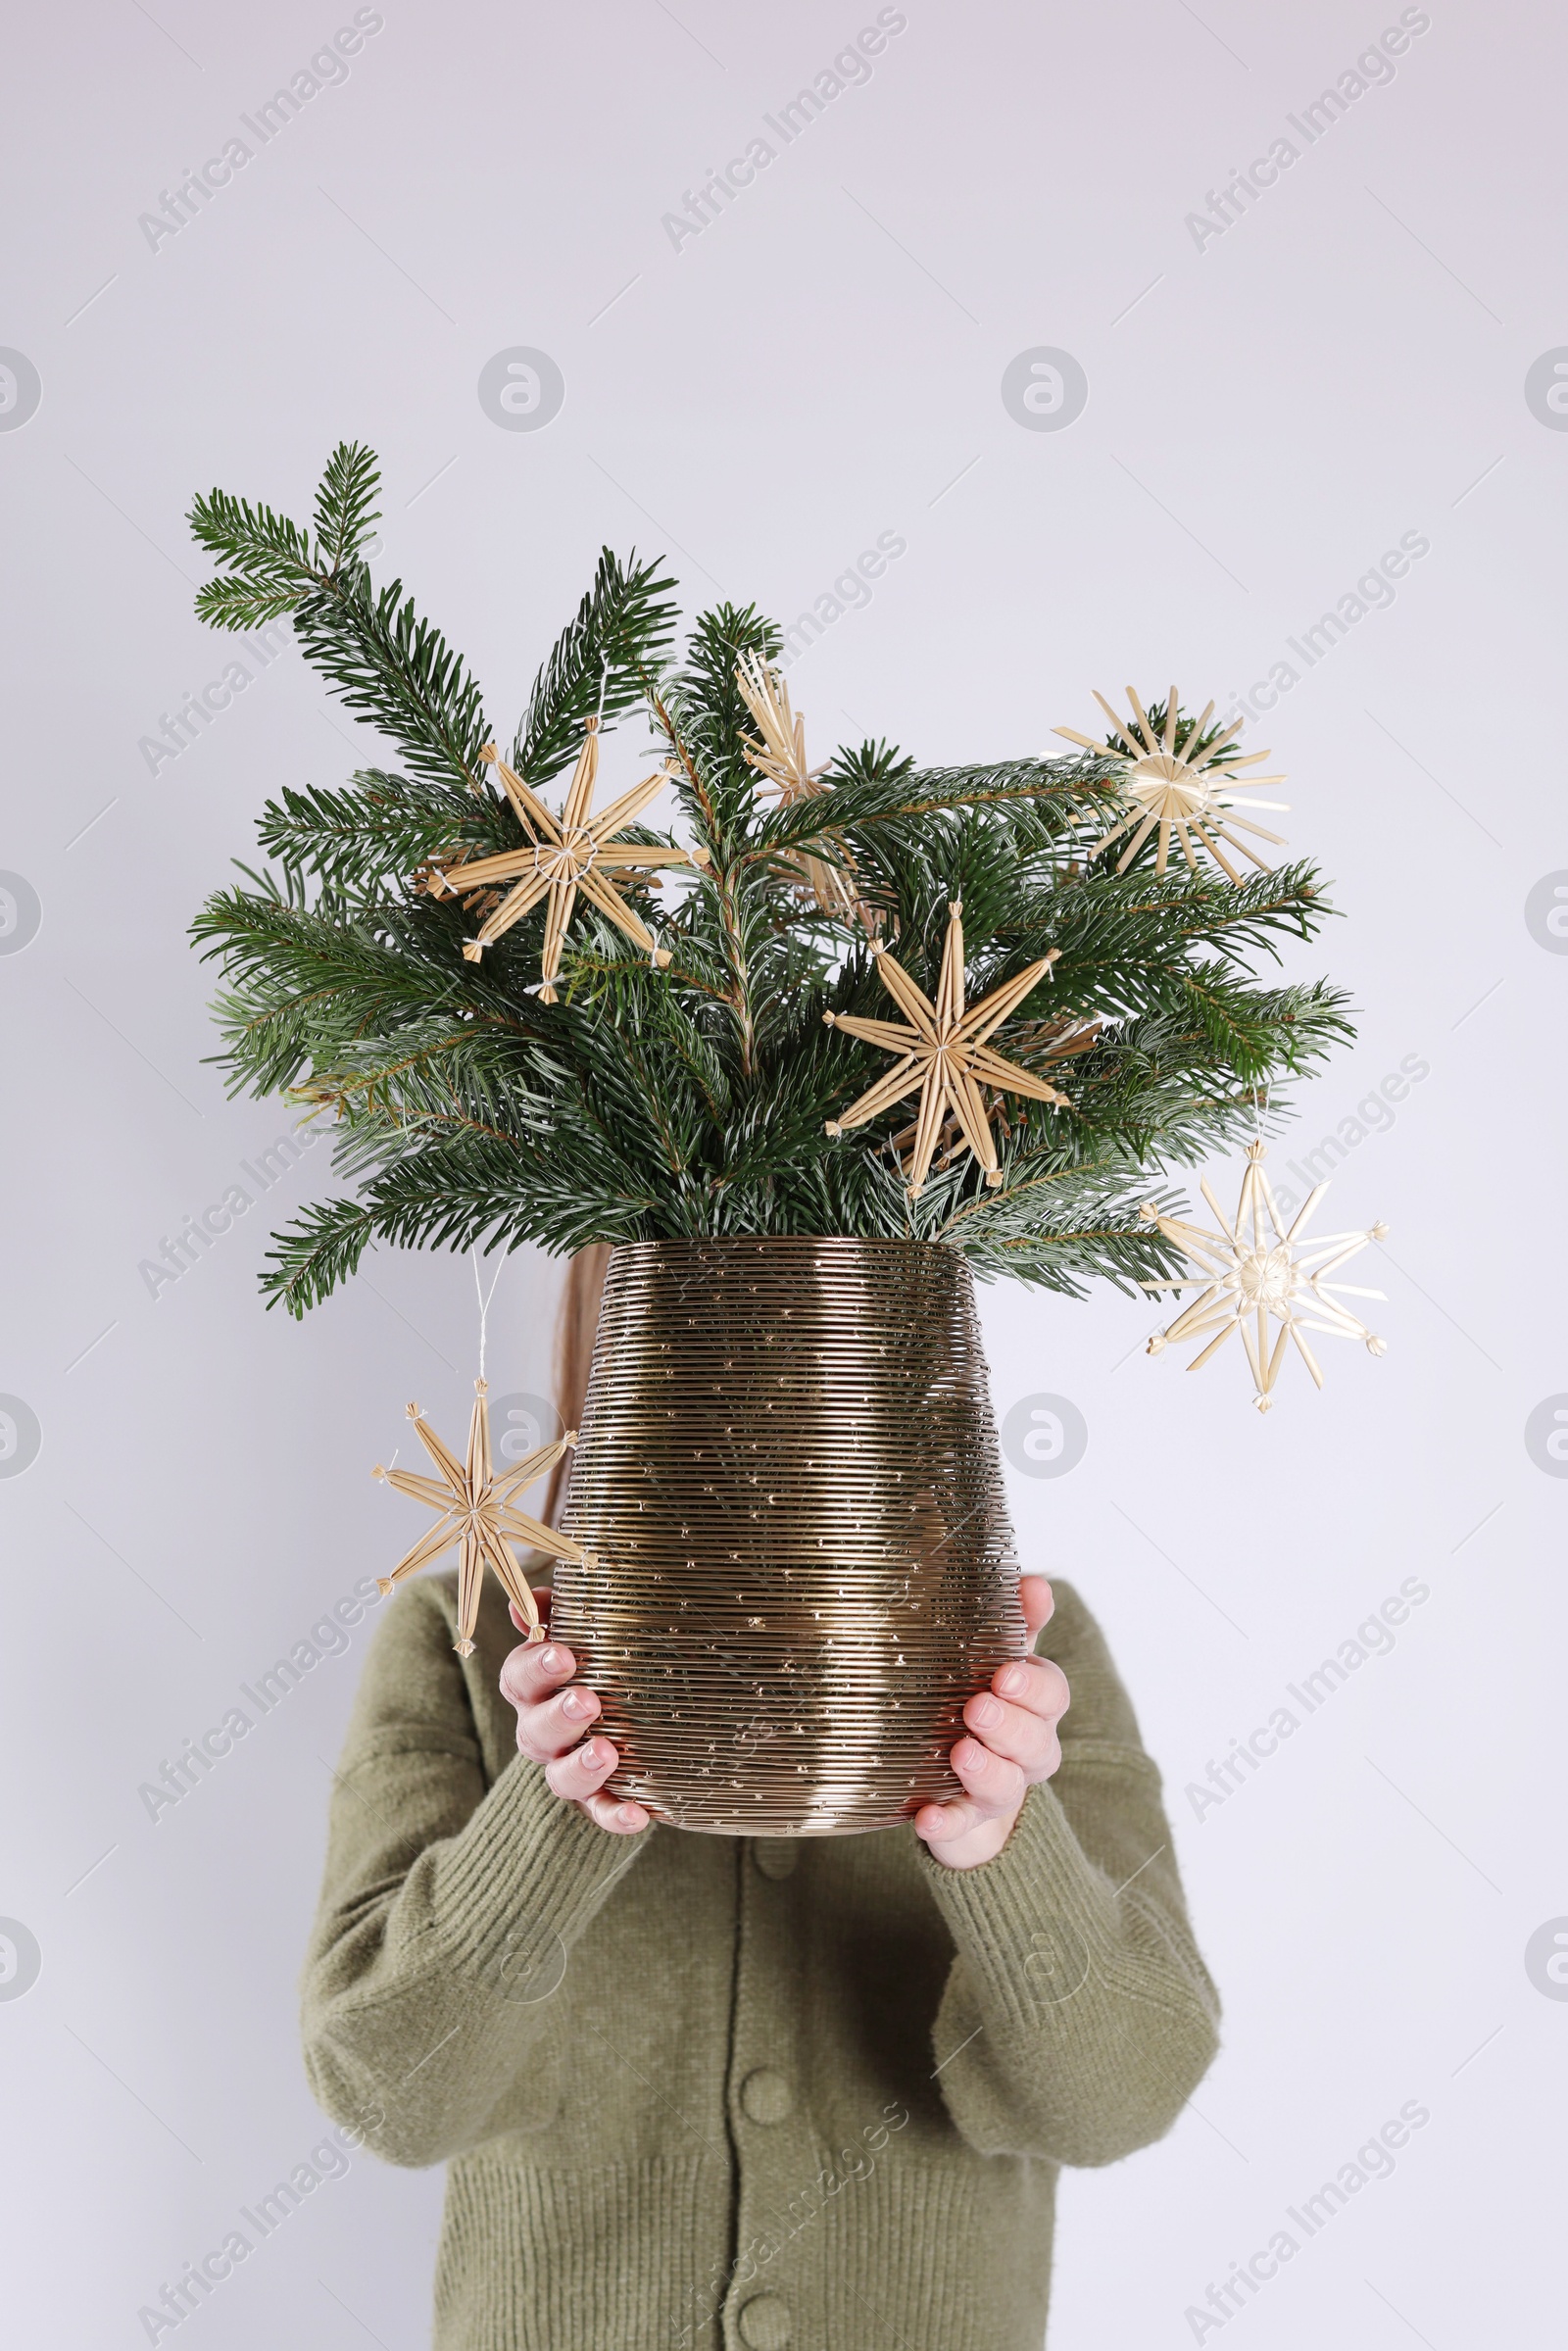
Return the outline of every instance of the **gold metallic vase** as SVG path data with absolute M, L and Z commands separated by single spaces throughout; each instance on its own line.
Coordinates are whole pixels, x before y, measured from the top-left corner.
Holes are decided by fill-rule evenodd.
M 970 1273 L 960 1257 L 939 1245 L 792 1237 L 618 1246 L 611 1258 L 564 1527 L 596 1564 L 557 1566 L 551 1628 L 575 1653 L 622 1759 L 609 1786 L 668 1825 L 728 1835 L 821 1836 L 883 1829 L 959 1791 L 948 1761 L 965 1700 L 1028 1643 Z

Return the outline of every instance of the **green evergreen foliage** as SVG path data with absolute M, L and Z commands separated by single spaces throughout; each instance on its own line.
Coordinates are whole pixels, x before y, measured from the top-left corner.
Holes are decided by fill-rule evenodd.
M 744 652 L 778 657 L 778 629 L 752 607 L 703 612 L 678 650 L 673 584 L 656 565 L 604 553 L 591 586 L 537 675 L 510 759 L 536 792 L 568 766 L 602 696 L 605 731 L 637 714 L 674 769 L 684 829 L 710 863 L 659 890 L 622 876 L 627 894 L 672 958 L 660 969 L 579 898 L 553 1006 L 538 1000 L 543 906 L 469 964 L 460 951 L 473 918 L 415 884 L 427 859 L 515 849 L 519 823 L 478 755 L 492 740 L 475 679 L 396 580 L 374 589 L 365 559 L 379 478 L 371 452 L 343 445 L 328 464 L 310 530 L 218 490 L 194 504 L 192 530 L 219 564 L 197 607 L 217 627 L 243 628 L 290 612 L 304 656 L 382 741 L 377 760 L 339 789 L 285 788 L 258 821 L 266 866 L 211 898 L 193 933 L 224 977 L 216 1007 L 229 1091 L 281 1096 L 333 1121 L 335 1173 L 350 1187 L 276 1235 L 264 1289 L 299 1315 L 349 1277 L 371 1243 L 569 1250 L 594 1241 L 811 1233 L 943 1241 L 982 1275 L 1008 1275 L 1076 1297 L 1097 1276 L 1130 1289 L 1174 1269 L 1169 1246 L 1136 1213 L 1175 1170 L 1251 1135 L 1259 1098 L 1349 1037 L 1342 993 L 1326 983 L 1265 985 L 1256 969 L 1284 938 L 1311 939 L 1330 910 L 1312 867 L 1292 862 L 1236 886 L 1210 867 L 1155 874 L 1152 839 L 1117 873 L 1121 844 L 1090 855 L 1109 821 L 1114 761 L 1086 755 L 928 769 L 880 741 L 839 750 L 820 797 L 784 806 L 745 759 L 755 735 L 735 678 Z M 835 1141 L 824 1126 L 889 1065 L 886 1055 L 824 1026 L 824 1010 L 895 1017 L 858 922 L 824 911 L 801 888 L 805 853 L 845 870 L 898 959 L 933 994 L 951 900 L 962 899 L 971 1002 L 1054 948 L 1058 959 L 991 1042 L 1009 1059 L 1048 1073 L 1071 1098 L 1066 1109 L 1008 1098 L 998 1112 L 1003 1187 L 988 1191 L 969 1155 L 942 1158 L 911 1202 L 894 1140 L 911 1121 L 907 1104 Z

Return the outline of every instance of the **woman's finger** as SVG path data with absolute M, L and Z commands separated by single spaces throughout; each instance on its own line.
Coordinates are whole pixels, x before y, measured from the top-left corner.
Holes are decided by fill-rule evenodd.
M 519 1709 L 517 1731 L 518 1749 L 535 1761 L 550 1762 L 575 1746 L 601 1710 L 596 1692 L 575 1684 L 545 1702 Z
M 947 1843 L 981 1826 L 995 1816 L 965 1797 L 942 1804 L 928 1802 L 914 1816 L 913 1827 L 927 1843 Z
M 969 1798 L 991 1816 L 1017 1810 L 1028 1785 L 1027 1776 L 1017 1764 L 996 1754 L 972 1737 L 962 1738 L 952 1750 L 951 1765 Z
M 1032 1781 L 1051 1777 L 1059 1766 L 1061 1755 L 1054 1719 L 1003 1700 L 984 1690 L 969 1698 L 963 1710 L 963 1722 L 988 1749 L 1019 1765 Z
M 648 1826 L 650 1817 L 644 1808 L 633 1800 L 617 1798 L 603 1790 L 584 1799 L 584 1808 L 599 1827 L 612 1834 L 634 1834 Z
M 530 1587 L 541 1622 L 547 1629 L 550 1622 L 553 1593 L 552 1587 Z M 515 1629 L 526 1634 L 531 1629 L 526 1618 L 520 1613 L 515 1602 L 509 1601 L 509 1612 Z
M 546 1764 L 545 1777 L 554 1793 L 564 1798 L 580 1802 L 600 1788 L 618 1764 L 618 1752 L 611 1740 L 603 1737 L 595 1737 L 566 1754 Z
M 1021 1575 L 1019 1583 L 1019 1596 L 1029 1634 L 1032 1641 L 1050 1620 L 1054 1612 L 1054 1594 L 1049 1580 L 1042 1575 Z
M 1001 1699 L 1054 1722 L 1067 1711 L 1070 1701 L 1070 1690 L 1066 1677 L 1053 1660 L 1042 1658 L 1009 1661 L 993 1676 L 991 1689 Z
M 500 1669 L 499 1683 L 502 1692 L 514 1706 L 519 1709 L 540 1702 L 576 1672 L 576 1658 L 564 1644 L 548 1641 L 544 1643 L 523 1642 L 509 1652 Z

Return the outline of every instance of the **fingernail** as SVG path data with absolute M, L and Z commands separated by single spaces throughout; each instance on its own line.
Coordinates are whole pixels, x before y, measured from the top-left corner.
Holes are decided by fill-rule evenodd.
M 564 1660 L 561 1650 L 553 1645 L 547 1644 L 538 1651 L 538 1662 L 545 1671 L 552 1672 L 559 1670 Z
M 565 1693 L 562 1701 L 563 1712 L 569 1717 L 580 1720 L 593 1712 L 593 1700 L 586 1692 L 578 1689 L 572 1689 Z
M 606 1757 L 597 1740 L 591 1740 L 578 1750 L 579 1758 L 583 1767 L 591 1770 L 599 1768 Z
M 616 1816 L 617 1820 L 621 1825 L 630 1827 L 634 1822 L 637 1814 L 637 1807 L 629 1802 L 624 1802 L 617 1809 Z
M 1022 1665 L 1012 1664 L 1004 1668 L 998 1678 L 997 1687 L 1006 1694 L 1021 1694 L 1028 1687 L 1028 1669 Z
M 989 1728 L 1003 1719 L 1003 1707 L 997 1699 L 987 1693 L 979 1696 L 972 1704 L 971 1711 L 975 1724 L 981 1728 Z

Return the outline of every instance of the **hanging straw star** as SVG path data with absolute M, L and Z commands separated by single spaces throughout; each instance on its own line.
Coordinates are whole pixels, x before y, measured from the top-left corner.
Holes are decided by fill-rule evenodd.
M 741 657 L 736 673 L 738 687 L 760 736 L 761 749 L 745 746 L 745 760 L 778 789 L 783 807 L 826 795 L 820 780 L 826 764 L 811 768 L 807 759 L 803 717 L 793 711 L 784 677 L 753 650 Z M 821 910 L 851 919 L 859 911 L 853 885 L 853 864 L 847 872 L 815 856 L 805 854 L 789 860 L 799 867 L 805 885 Z
M 1283 847 L 1282 837 L 1256 824 L 1245 810 L 1288 811 L 1288 805 L 1243 799 L 1242 793 L 1285 781 L 1282 775 L 1239 778 L 1239 770 L 1269 758 L 1267 751 L 1234 758 L 1228 748 L 1243 722 L 1239 719 L 1200 750 L 1202 735 L 1215 708 L 1211 701 L 1197 720 L 1180 729 L 1178 694 L 1173 684 L 1166 703 L 1163 729 L 1157 732 L 1132 688 L 1126 688 L 1135 717 L 1127 723 L 1101 694 L 1095 695 L 1129 757 L 1121 763 L 1116 781 L 1126 812 L 1089 852 L 1096 856 L 1131 828 L 1136 828 L 1117 864 L 1122 873 L 1152 829 L 1158 825 L 1156 873 L 1165 873 L 1170 837 L 1174 830 L 1191 869 L 1198 870 L 1194 839 L 1206 851 L 1234 884 L 1243 878 L 1220 845 L 1224 841 L 1263 871 L 1269 867 L 1240 835 L 1245 832 Z M 1107 747 L 1071 729 L 1056 726 L 1053 731 L 1103 759 Z
M 1146 1205 L 1139 1211 L 1201 1270 L 1200 1279 L 1141 1285 L 1152 1293 L 1201 1292 L 1165 1330 L 1150 1339 L 1147 1351 L 1157 1354 L 1170 1342 L 1207 1336 L 1208 1342 L 1186 1367 L 1196 1371 L 1237 1331 L 1241 1334 L 1255 1387 L 1254 1404 L 1267 1412 L 1289 1341 L 1294 1343 L 1319 1390 L 1324 1377 L 1303 1335 L 1305 1331 L 1360 1339 L 1374 1356 L 1384 1354 L 1387 1345 L 1337 1300 L 1346 1295 L 1384 1301 L 1384 1293 L 1326 1281 L 1326 1277 L 1389 1230 L 1381 1222 L 1364 1232 L 1331 1235 L 1299 1247 L 1300 1239 L 1328 1185 L 1316 1185 L 1289 1228 L 1285 1226 L 1261 1163 L 1267 1151 L 1260 1140 L 1250 1143 L 1234 1225 L 1224 1215 L 1205 1178 L 1200 1187 L 1222 1231 L 1214 1234 Z M 1270 1344 L 1270 1321 L 1280 1324 L 1278 1337 Z
M 512 1505 L 511 1497 L 525 1491 L 577 1443 L 576 1431 L 530 1453 L 498 1479 L 493 1473 L 485 1379 L 477 1378 L 466 1460 L 460 1461 L 433 1431 L 416 1403 L 409 1403 L 407 1414 L 440 1473 L 439 1480 L 377 1465 L 373 1476 L 440 1513 L 439 1523 L 411 1548 L 389 1576 L 376 1579 L 383 1596 L 399 1582 L 459 1544 L 459 1638 L 454 1646 L 461 1655 L 471 1654 L 484 1567 L 488 1563 L 527 1623 L 527 1641 L 541 1641 L 545 1637 L 532 1592 L 513 1555 L 512 1543 L 524 1544 L 576 1564 L 597 1564 L 581 1547 Z
M 459 896 L 509 880 L 515 884 L 462 951 L 466 959 L 478 962 L 484 950 L 548 897 L 548 910 L 541 961 L 541 1002 L 554 1004 L 564 942 L 579 892 L 662 967 L 671 959 L 615 886 L 614 873 L 708 863 L 708 853 L 622 841 L 616 837 L 667 781 L 671 770 L 662 766 L 595 816 L 589 814 L 598 770 L 600 720 L 591 718 L 559 820 L 489 744 L 477 756 L 494 766 L 529 841 L 525 848 L 432 870 L 425 886 L 436 896 Z
M 871 942 L 878 974 L 908 1024 L 825 1012 L 823 1021 L 901 1056 L 896 1066 L 825 1128 L 831 1137 L 867 1121 L 918 1090 L 920 1102 L 906 1190 L 912 1200 L 922 1190 L 950 1107 L 991 1189 L 1004 1182 L 980 1084 L 1060 1105 L 1069 1099 L 1042 1078 L 989 1052 L 985 1041 L 1029 993 L 1061 952 L 1054 949 L 966 1011 L 961 902 L 952 902 L 935 1004 L 888 952 Z

